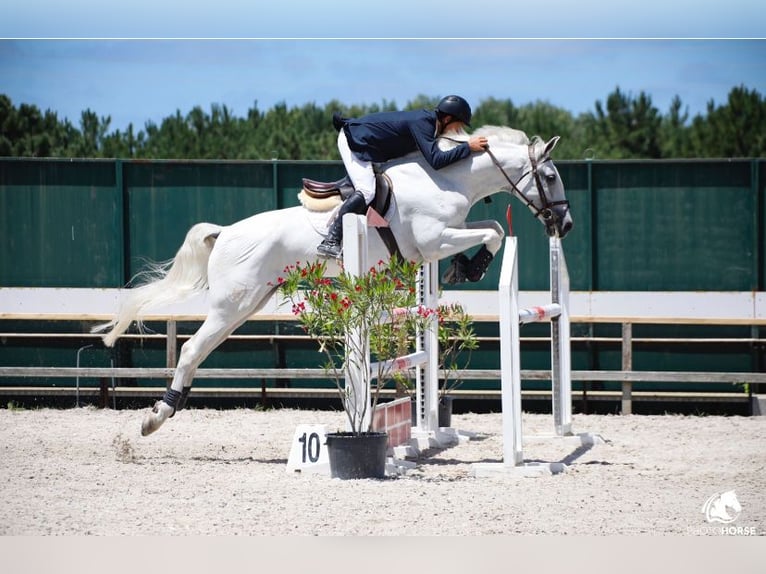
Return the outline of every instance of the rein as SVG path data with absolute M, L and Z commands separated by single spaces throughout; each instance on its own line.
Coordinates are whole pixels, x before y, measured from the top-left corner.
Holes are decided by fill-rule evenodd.
M 494 164 L 500 171 L 511 186 L 516 195 L 528 208 L 534 212 L 535 218 L 541 218 L 546 222 L 551 220 L 554 215 L 551 208 L 558 205 L 569 205 L 569 200 L 550 201 L 547 196 L 538 171 L 538 163 L 533 155 L 533 145 L 528 145 L 528 153 L 532 169 L 525 172 L 521 175 L 515 184 L 488 146 L 485 149 Z M 522 193 L 518 187 L 518 183 L 531 173 L 533 175 L 543 207 L 539 208 Z M 542 163 L 550 161 L 550 157 L 545 157 Z
M 551 208 L 560 205 L 564 205 L 569 206 L 569 200 L 550 201 L 547 196 L 538 171 L 538 163 L 533 154 L 533 144 L 528 144 L 528 155 L 532 168 L 521 175 L 515 183 L 513 181 L 502 166 L 497 158 L 487 145 L 485 150 L 494 164 L 499 170 L 508 182 L 517 196 L 529 209 L 533 211 L 535 218 L 540 218 L 547 223 L 555 216 Z M 531 173 L 533 175 L 543 207 L 539 208 L 523 194 L 518 187 L 518 183 Z M 465 142 L 446 136 L 439 136 L 442 138 L 459 144 Z M 551 158 L 546 156 L 541 163 L 549 162 Z

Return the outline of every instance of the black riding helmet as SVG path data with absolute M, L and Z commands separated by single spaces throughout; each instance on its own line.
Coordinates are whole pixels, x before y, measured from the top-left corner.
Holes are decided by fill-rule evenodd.
M 465 125 L 470 127 L 470 123 L 472 116 L 471 107 L 465 99 L 456 95 L 450 95 L 443 98 L 436 107 L 436 111 L 445 114 L 451 115 L 463 122 Z

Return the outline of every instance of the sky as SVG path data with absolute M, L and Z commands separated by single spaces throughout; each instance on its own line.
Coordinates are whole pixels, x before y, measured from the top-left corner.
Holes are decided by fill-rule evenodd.
M 212 104 L 226 105 L 235 116 L 244 117 L 253 106 L 264 112 L 280 102 L 290 107 L 313 103 L 322 107 L 333 99 L 347 105 L 392 102 L 401 108 L 419 95 L 439 97 L 455 92 L 476 106 L 487 98 L 510 99 L 516 106 L 543 101 L 577 114 L 594 110 L 616 88 L 633 97 L 644 91 L 663 114 L 676 94 L 691 116 L 705 113 L 709 101 L 722 106 L 732 88 L 742 85 L 766 96 L 766 13 L 752 0 L 700 4 L 697 0 L 676 0 L 664 3 L 549 0 L 543 5 L 490 1 L 418 3 L 389 0 L 379 14 L 346 15 L 360 3 L 347 1 L 300 3 L 285 1 L 278 4 L 223 0 L 213 3 L 135 0 L 124 5 L 92 0 L 72 0 L 65 4 L 50 0 L 29 0 L 9 9 L 0 23 L 0 93 L 8 96 L 16 107 L 24 102 L 52 112 L 78 126 L 81 112 L 87 109 L 111 119 L 110 130 L 125 130 L 131 122 L 136 132 L 179 111 L 184 115 L 197 105 L 209 112 Z M 448 14 L 433 14 L 437 5 Z
M 333 99 L 348 105 L 393 102 L 401 108 L 421 94 L 434 98 L 457 92 L 475 106 L 486 98 L 510 99 L 517 106 L 542 100 L 576 114 L 594 110 L 597 99 L 603 102 L 617 88 L 628 95 L 648 94 L 661 113 L 666 113 L 677 94 L 691 115 L 704 114 L 709 100 L 721 106 L 732 88 L 742 84 L 766 97 L 766 40 L 267 40 L 0 40 L 0 93 L 7 95 L 15 106 L 25 103 L 56 112 L 60 120 L 67 118 L 77 127 L 83 109 L 111 119 L 110 130 L 125 130 L 131 122 L 136 132 L 149 121 L 158 123 L 178 110 L 185 116 L 196 105 L 209 112 L 212 104 L 226 105 L 236 117 L 245 117 L 250 107 L 265 111 L 281 101 L 290 107 L 313 103 L 322 107 Z

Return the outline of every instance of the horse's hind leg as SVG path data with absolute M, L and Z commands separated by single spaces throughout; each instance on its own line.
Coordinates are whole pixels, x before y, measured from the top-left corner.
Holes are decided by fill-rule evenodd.
M 171 387 L 166 392 L 163 398 L 155 404 L 151 411 L 146 415 L 142 423 L 141 434 L 145 436 L 155 432 L 169 418 L 178 410 L 182 408 L 191 387 L 196 370 L 201 363 L 218 346 L 237 328 L 244 323 L 253 312 L 250 308 L 245 312 L 237 311 L 234 315 L 230 309 L 212 309 L 210 313 L 198 331 L 182 346 Z

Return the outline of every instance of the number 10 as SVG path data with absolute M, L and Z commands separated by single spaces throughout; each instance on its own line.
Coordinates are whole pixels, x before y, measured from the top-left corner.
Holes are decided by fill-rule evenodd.
M 320 439 L 318 433 L 313 432 L 307 436 L 305 432 L 298 440 L 302 445 L 302 462 L 306 464 L 308 456 L 308 461 L 314 463 L 318 461 L 320 452 Z

